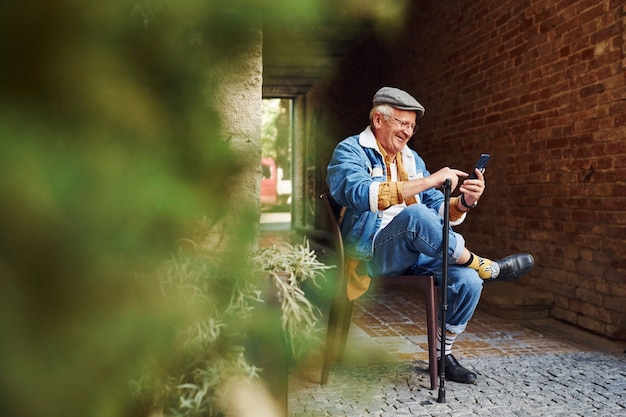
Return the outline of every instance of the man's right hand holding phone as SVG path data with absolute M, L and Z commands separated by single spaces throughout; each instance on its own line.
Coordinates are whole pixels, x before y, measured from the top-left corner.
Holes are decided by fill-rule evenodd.
M 462 194 L 460 200 L 460 202 L 465 209 L 464 211 L 474 208 L 477 204 L 484 191 L 485 187 L 485 183 L 483 174 L 477 169 L 475 169 L 476 174 L 477 178 L 473 179 L 467 179 L 463 182 L 459 188 L 459 190 Z
M 490 154 L 482 154 L 474 169 L 468 178 L 464 180 L 459 189 L 462 194 L 459 200 L 460 203 L 463 207 L 464 211 L 466 211 L 477 206 L 479 200 L 485 189 L 484 173 L 487 163 L 490 158 Z

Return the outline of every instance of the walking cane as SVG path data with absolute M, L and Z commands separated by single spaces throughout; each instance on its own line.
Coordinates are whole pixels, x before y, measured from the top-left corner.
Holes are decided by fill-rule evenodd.
M 439 389 L 437 402 L 442 403 L 446 403 L 445 394 L 445 334 L 446 314 L 448 306 L 447 301 L 448 264 L 449 228 L 450 192 L 451 194 L 451 179 L 447 178 L 444 182 L 443 190 L 444 192 L 444 210 L 443 233 L 443 252 L 442 259 L 443 263 L 442 270 L 440 310 L 441 330 L 441 339 L 439 369 Z

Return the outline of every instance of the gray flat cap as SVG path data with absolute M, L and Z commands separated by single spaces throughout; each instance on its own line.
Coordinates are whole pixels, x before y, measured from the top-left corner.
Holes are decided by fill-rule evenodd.
M 415 111 L 418 118 L 422 117 L 426 109 L 413 97 L 405 91 L 391 87 L 383 87 L 376 92 L 373 99 L 373 106 L 384 104 L 388 104 L 397 109 L 404 110 Z

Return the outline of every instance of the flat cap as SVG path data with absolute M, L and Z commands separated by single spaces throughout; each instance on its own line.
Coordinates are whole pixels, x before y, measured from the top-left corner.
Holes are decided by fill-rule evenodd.
M 377 91 L 373 98 L 373 106 L 384 104 L 388 104 L 395 108 L 402 110 L 415 111 L 418 118 L 422 117 L 426 109 L 413 97 L 405 91 L 391 87 L 383 87 Z

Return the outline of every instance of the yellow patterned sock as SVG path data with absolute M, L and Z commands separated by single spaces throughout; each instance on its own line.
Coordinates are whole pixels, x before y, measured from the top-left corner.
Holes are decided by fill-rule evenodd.
M 467 263 L 463 265 L 473 269 L 477 271 L 481 279 L 491 279 L 495 278 L 499 275 L 500 269 L 499 265 L 496 262 L 486 258 L 481 257 L 470 252 L 470 259 Z

